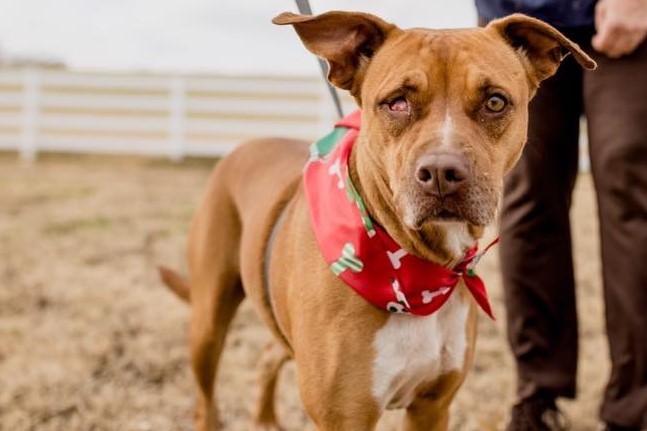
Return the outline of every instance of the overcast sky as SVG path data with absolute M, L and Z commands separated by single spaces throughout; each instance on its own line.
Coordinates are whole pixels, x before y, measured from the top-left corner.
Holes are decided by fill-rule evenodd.
M 0 0 L 0 48 L 5 55 L 49 57 L 58 59 L 75 69 L 145 70 L 201 72 L 296 74 L 318 73 L 316 62 L 306 53 L 291 28 L 274 26 L 270 22 L 272 17 L 285 10 L 297 11 L 293 0 Z M 403 27 L 471 27 L 476 20 L 472 0 L 310 0 L 315 13 L 335 9 L 369 11 Z

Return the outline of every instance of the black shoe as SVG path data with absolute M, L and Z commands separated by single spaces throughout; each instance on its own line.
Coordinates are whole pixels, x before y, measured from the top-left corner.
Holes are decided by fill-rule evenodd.
M 524 400 L 513 406 L 511 413 L 511 419 L 505 431 L 565 431 L 567 427 L 566 421 L 564 416 L 556 406 L 554 398 L 550 398 L 542 396 L 535 396 Z
M 606 423 L 601 427 L 601 431 L 641 431 L 641 429 L 639 428 L 625 427 L 608 423 Z

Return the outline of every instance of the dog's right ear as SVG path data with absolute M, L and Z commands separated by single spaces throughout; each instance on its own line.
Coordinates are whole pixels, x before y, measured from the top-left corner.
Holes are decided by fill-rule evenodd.
M 274 18 L 272 22 L 279 25 L 292 25 L 308 50 L 317 56 L 326 60 L 329 65 L 328 78 L 331 83 L 340 88 L 349 90 L 354 96 L 358 96 L 360 85 L 366 68 L 371 58 L 382 45 L 391 31 L 398 30 L 396 26 L 390 24 L 371 14 L 350 12 L 334 11 L 314 16 L 308 15 L 299 15 L 288 12 L 283 13 Z

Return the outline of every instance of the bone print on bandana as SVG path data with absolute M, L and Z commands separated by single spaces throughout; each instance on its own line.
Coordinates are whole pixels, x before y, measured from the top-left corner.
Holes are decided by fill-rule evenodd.
M 315 143 L 311 148 L 310 159 L 304 171 L 304 184 L 314 233 L 321 251 L 332 272 L 370 303 L 381 309 L 396 313 L 410 313 L 418 315 L 428 315 L 438 310 L 450 297 L 459 281 L 463 281 L 479 305 L 488 316 L 493 317 L 484 284 L 474 271 L 474 266 L 480 257 L 494 242 L 481 253 L 477 253 L 476 245 L 468 251 L 461 262 L 453 269 L 443 267 L 410 254 L 396 243 L 369 215 L 361 196 L 349 178 L 348 161 L 351 149 L 358 135 L 361 121 L 360 111 L 356 111 L 338 123 L 332 133 Z

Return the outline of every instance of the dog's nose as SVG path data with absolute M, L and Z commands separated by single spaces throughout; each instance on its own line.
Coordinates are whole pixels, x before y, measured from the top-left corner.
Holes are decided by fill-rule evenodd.
M 469 177 L 469 167 L 467 159 L 462 153 L 456 152 L 434 152 L 423 156 L 418 161 L 415 176 L 416 180 L 426 193 L 439 197 L 447 196 L 456 193 Z

